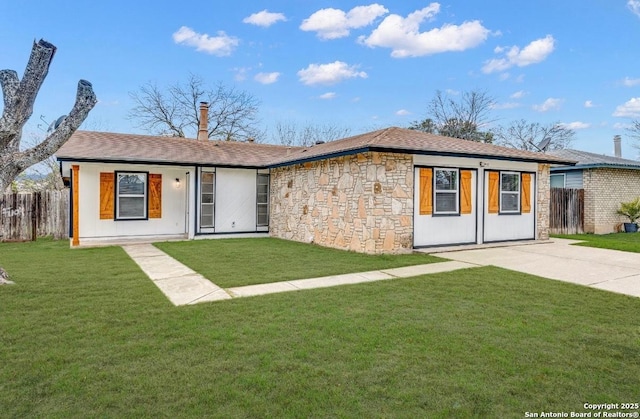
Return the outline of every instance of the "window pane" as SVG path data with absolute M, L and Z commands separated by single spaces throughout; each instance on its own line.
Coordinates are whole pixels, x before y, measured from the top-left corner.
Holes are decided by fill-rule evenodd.
M 202 172 L 202 182 L 203 184 L 206 183 L 212 184 L 214 179 L 214 174 L 209 172 Z
M 501 186 L 501 190 L 506 192 L 508 191 L 512 192 L 516 192 L 520 190 L 519 183 L 520 178 L 519 174 L 504 173 L 500 175 L 502 180 Z
M 519 211 L 519 193 L 501 193 L 501 211 Z
M 457 176 L 458 172 L 455 170 L 435 170 L 436 186 L 436 190 L 457 190 Z
M 202 184 L 201 187 L 201 192 L 204 193 L 213 193 L 213 184 Z
M 260 226 L 268 225 L 268 207 L 265 205 L 259 205 L 257 208 L 257 224 Z
M 202 205 L 201 208 L 201 213 L 204 215 L 213 215 L 213 205 Z
M 457 212 L 457 193 L 436 193 L 435 206 L 435 212 Z
M 201 199 L 203 204 L 209 204 L 213 203 L 213 194 L 202 194 L 202 195 Z
M 143 195 L 145 191 L 145 174 L 119 174 L 118 176 L 119 194 L 123 195 L 127 195 L 131 194 L 136 195 Z
M 213 227 L 213 216 L 211 215 L 204 215 L 204 213 L 201 217 L 201 227 Z
M 564 188 L 565 186 L 565 178 L 564 174 L 558 174 L 556 175 L 551 175 L 550 178 L 550 187 L 553 188 Z
M 258 194 L 265 194 L 265 196 L 268 192 L 268 186 L 266 185 L 260 185 L 260 183 L 257 187 L 257 190 Z
M 144 217 L 145 215 L 144 209 L 145 209 L 144 197 L 120 197 L 118 204 L 119 204 L 118 209 L 119 217 L 126 218 L 135 218 Z

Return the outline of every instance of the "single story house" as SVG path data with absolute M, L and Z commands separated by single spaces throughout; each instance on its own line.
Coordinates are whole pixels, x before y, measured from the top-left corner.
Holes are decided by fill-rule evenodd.
M 551 187 L 579 189 L 584 189 L 584 229 L 585 233 L 605 234 L 620 231 L 620 226 L 627 218 L 616 213 L 621 203 L 633 200 L 640 195 L 640 162 L 619 157 L 603 155 L 576 150 L 567 149 L 561 150 L 549 151 L 554 156 L 578 162 L 570 166 L 556 166 L 551 168 Z
M 303 148 L 243 142 L 199 140 L 99 132 L 77 131 L 57 153 L 63 176 L 70 178 L 72 202 L 71 246 L 99 241 L 147 238 L 160 240 L 179 237 L 191 239 L 233 234 L 259 234 L 367 253 L 402 252 L 421 247 L 541 239 L 548 239 L 550 165 L 571 165 L 572 159 L 434 135 L 406 129 L 393 127 Z

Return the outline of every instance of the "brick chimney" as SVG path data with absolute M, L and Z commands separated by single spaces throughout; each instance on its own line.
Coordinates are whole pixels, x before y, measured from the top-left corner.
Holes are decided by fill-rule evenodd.
M 198 131 L 197 140 L 202 141 L 208 141 L 208 108 L 209 106 L 207 102 L 200 102 L 200 116 L 199 127 Z
M 615 135 L 613 139 L 614 145 L 614 153 L 615 157 L 622 157 L 621 146 L 621 136 L 619 135 Z

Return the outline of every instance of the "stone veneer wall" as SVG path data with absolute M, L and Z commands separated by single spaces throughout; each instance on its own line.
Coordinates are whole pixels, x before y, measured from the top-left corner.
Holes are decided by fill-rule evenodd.
M 314 242 L 323 246 L 368 253 L 396 253 L 408 251 L 413 248 L 413 159 L 411 155 L 403 154 L 369 152 L 273 169 L 271 173 L 270 200 L 270 236 L 304 242 Z
M 605 168 L 583 169 L 583 181 L 585 208 L 584 230 L 588 233 L 603 234 L 620 231 L 621 224 L 627 221 L 626 217 L 615 214 L 621 202 L 631 201 L 640 195 L 640 170 Z
M 537 204 L 536 208 L 537 214 L 537 239 L 544 240 L 549 239 L 550 200 L 550 164 L 538 164 L 537 179 Z

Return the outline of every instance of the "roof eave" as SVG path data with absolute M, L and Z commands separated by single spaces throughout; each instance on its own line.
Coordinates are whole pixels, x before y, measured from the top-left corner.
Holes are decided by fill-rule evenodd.
M 86 158 L 62 157 L 56 157 L 59 162 L 69 162 L 92 163 L 123 164 L 131 164 L 140 165 L 145 164 L 150 165 L 173 166 L 200 166 L 204 167 L 208 166 L 213 167 L 235 168 L 258 169 L 264 169 L 270 167 L 267 165 L 253 165 L 231 164 L 220 164 L 209 162 L 191 162 L 147 160 L 124 159 Z
M 561 171 L 578 170 L 598 168 L 610 168 L 621 169 L 636 170 L 640 170 L 640 166 L 623 165 L 607 163 L 594 163 L 590 164 L 577 164 L 573 166 L 560 166 L 551 168 L 552 171 Z
M 384 147 L 367 145 L 362 147 L 317 155 L 306 158 L 304 157 L 281 161 L 267 166 L 271 168 L 283 167 L 326 159 L 368 152 L 383 152 L 403 154 L 434 155 L 452 157 L 479 158 L 508 161 L 518 161 L 532 163 L 571 165 L 576 163 L 573 161 L 563 161 L 544 159 L 523 157 L 494 155 L 473 153 L 450 152 L 434 151 L 418 150 L 407 148 Z

